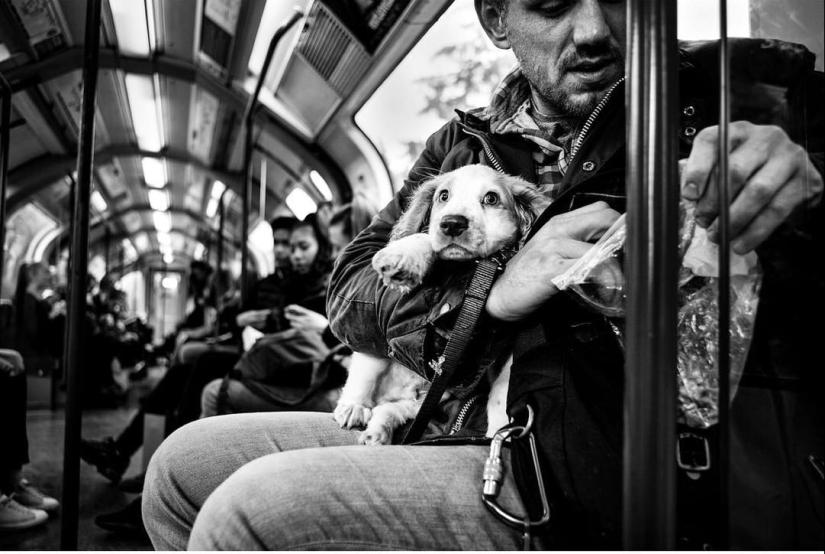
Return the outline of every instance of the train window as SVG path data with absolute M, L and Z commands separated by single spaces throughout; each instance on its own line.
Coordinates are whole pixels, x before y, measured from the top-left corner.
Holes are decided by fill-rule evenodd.
M 455 115 L 454 110 L 486 105 L 492 91 L 502 77 L 514 66 L 515 60 L 510 51 L 499 50 L 492 45 L 478 24 L 472 2 L 454 2 L 398 66 L 355 116 L 355 122 L 374 143 L 388 166 L 396 191 L 400 188 L 414 162 L 423 149 L 426 138 L 439 127 Z
M 44 249 L 54 238 L 54 234 L 59 228 L 59 223 L 47 212 L 33 202 L 28 202 L 7 218 L 4 249 L 3 285 L 2 298 L 12 298 L 17 278 L 17 274 L 20 264 L 43 260 Z
M 251 255 L 257 267 L 259 276 L 263 277 L 273 272 L 275 268 L 275 259 L 273 249 L 273 237 L 271 228 L 268 222 L 261 220 L 252 229 L 249 236 L 248 243 Z

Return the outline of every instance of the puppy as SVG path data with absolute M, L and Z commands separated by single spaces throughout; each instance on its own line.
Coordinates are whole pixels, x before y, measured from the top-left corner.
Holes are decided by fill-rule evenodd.
M 406 210 L 393 229 L 388 245 L 374 256 L 372 264 L 386 285 L 406 292 L 419 285 L 437 260 L 464 261 L 484 258 L 501 251 L 515 251 L 548 201 L 529 183 L 519 178 L 505 175 L 485 166 L 471 165 L 435 177 L 421 184 L 412 197 Z M 349 370 L 349 375 L 334 413 L 334 418 L 342 428 L 367 427 L 359 437 L 359 444 L 390 444 L 394 430 L 416 416 L 430 385 L 427 380 L 393 360 L 354 352 Z M 489 437 L 508 422 L 505 410 L 509 371 L 512 360 L 511 355 L 504 366 L 491 376 L 492 384 L 487 407 Z

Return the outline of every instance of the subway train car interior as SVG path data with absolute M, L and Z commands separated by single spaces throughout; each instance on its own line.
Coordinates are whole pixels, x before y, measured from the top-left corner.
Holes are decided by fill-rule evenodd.
M 825 391 L 820 350 L 825 309 L 822 112 L 825 3 L 815 0 L 0 0 L 0 550 L 304 549 L 821 550 L 825 547 Z M 273 451 L 241 470 L 225 460 L 259 458 L 232 445 L 253 443 L 265 420 Z M 298 447 L 279 421 L 313 421 Z M 348 472 L 324 473 L 337 460 Z M 378 471 L 395 466 L 397 482 Z

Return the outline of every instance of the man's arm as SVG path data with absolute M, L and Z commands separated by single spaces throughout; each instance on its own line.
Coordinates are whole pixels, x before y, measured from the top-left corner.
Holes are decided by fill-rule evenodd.
M 424 180 L 439 173 L 446 150 L 442 140 L 435 138 L 440 132 L 430 137 L 424 151 L 416 162 L 402 188 L 393 199 L 372 221 L 370 225 L 347 246 L 337 261 L 331 277 L 327 298 L 327 312 L 332 332 L 345 344 L 356 351 L 383 357 L 387 355 L 387 331 L 388 317 L 399 303 L 414 301 L 416 291 L 403 295 L 397 291 L 385 288 L 380 277 L 373 269 L 371 263 L 373 256 L 388 243 L 392 228 L 405 209 L 409 198 Z

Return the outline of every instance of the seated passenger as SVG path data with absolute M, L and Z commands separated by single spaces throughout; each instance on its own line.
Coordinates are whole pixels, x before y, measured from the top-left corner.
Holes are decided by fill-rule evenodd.
M 25 373 L 23 359 L 18 352 L 6 349 L 0 349 L 0 444 L 2 448 L 0 455 L 0 532 L 24 529 L 44 523 L 48 518 L 47 512 L 54 512 L 59 506 L 58 501 L 42 493 L 25 478 L 22 471 L 24 465 L 29 462 L 26 423 L 27 378 Z
M 475 9 L 485 32 L 497 47 L 513 49 L 520 66 L 501 83 L 487 108 L 464 113 L 431 136 L 402 190 L 344 252 L 332 275 L 328 303 L 333 330 L 356 350 L 383 357 L 392 352 L 416 362 L 411 369 L 432 380 L 439 353 L 437 339 L 454 331 L 452 324 L 429 314 L 455 313 L 455 292 L 434 286 L 404 294 L 386 289 L 370 265 L 375 253 L 387 244 L 393 226 L 426 176 L 480 162 L 526 178 L 553 202 L 491 288 L 482 316 L 510 328 L 516 337 L 507 409 L 524 432 L 499 452 L 505 474 L 495 499 L 511 518 L 504 522 L 482 502 L 483 478 L 491 449 L 480 440 L 451 441 L 437 433 L 429 444 L 359 446 L 359 430 L 341 429 L 328 413 L 247 413 L 197 420 L 168 437 L 150 462 L 144 492 L 143 517 L 155 548 L 205 550 L 399 549 L 416 550 L 619 549 L 622 543 L 622 492 L 623 466 L 624 361 L 620 345 L 607 320 L 564 295 L 551 281 L 582 257 L 617 219 L 625 201 L 626 125 L 623 80 L 626 59 L 638 59 L 642 52 L 627 52 L 627 3 L 618 1 L 475 0 Z M 695 491 L 708 500 L 653 508 L 677 511 L 675 536 L 685 548 L 822 549 L 823 373 L 820 366 L 825 289 L 820 262 L 823 240 L 823 184 L 822 73 L 814 71 L 814 56 L 775 41 L 759 41 L 730 62 L 750 78 L 765 75 L 765 95 L 792 99 L 775 110 L 791 119 L 785 129 L 739 118 L 731 123 L 731 164 L 738 178 L 731 182 L 731 249 L 740 254 L 758 251 L 766 272 L 752 349 L 742 377 L 793 376 L 794 390 L 740 389 L 731 404 L 730 503 L 720 507 L 712 488 L 718 480 L 678 468 L 681 491 Z M 656 182 L 698 205 L 699 225 L 713 230 L 718 213 L 718 130 L 714 117 L 690 108 L 697 117 L 688 142 L 677 125 L 667 140 L 687 159 L 681 182 Z M 679 96 L 713 112 L 720 90 L 708 77 L 717 70 L 718 43 L 679 43 Z M 719 542 L 718 510 L 728 508 L 730 543 Z M 549 525 L 530 526 L 542 519 L 544 493 L 552 503 Z M 788 132 L 809 137 L 809 152 L 793 141 Z M 395 351 L 412 326 L 424 332 Z
M 277 303 L 268 315 L 269 327 L 283 330 L 265 335 L 242 357 L 231 374 L 222 380 L 215 380 L 204 387 L 202 416 L 206 417 L 217 414 L 219 399 L 225 398 L 222 409 L 229 413 L 249 411 L 267 411 L 308 409 L 322 411 L 332 411 L 336 399 L 325 390 L 311 388 L 314 370 L 327 356 L 337 341 L 329 331 L 328 321 L 325 316 L 325 295 L 332 263 L 332 249 L 327 230 L 322 228 L 314 213 L 293 227 L 289 240 L 291 255 L 292 272 L 282 283 Z

